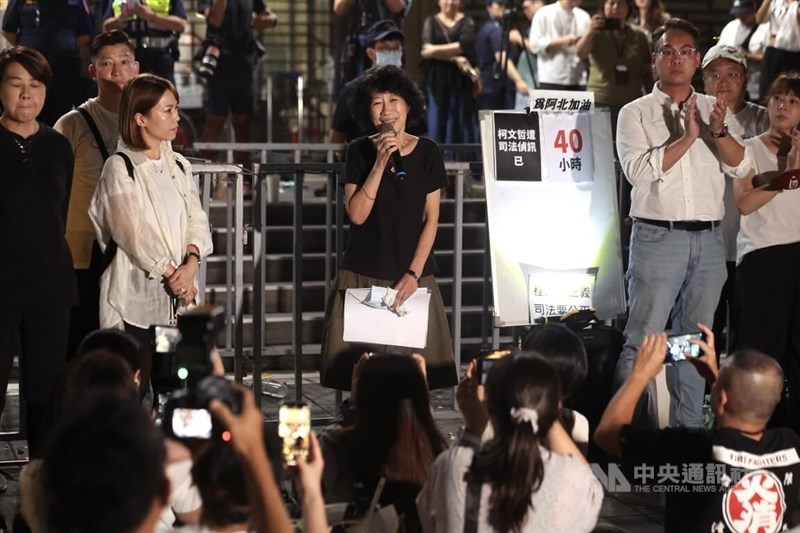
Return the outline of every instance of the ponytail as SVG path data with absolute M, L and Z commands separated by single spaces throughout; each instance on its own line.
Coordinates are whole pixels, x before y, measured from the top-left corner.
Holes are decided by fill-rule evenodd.
M 524 352 L 520 352 L 501 359 L 493 365 L 486 382 L 486 395 L 487 405 L 496 436 L 476 453 L 470 473 L 491 486 L 491 495 L 489 499 L 488 523 L 496 531 L 520 533 L 528 514 L 533 509 L 532 496 L 541 488 L 545 473 L 543 453 L 548 446 L 544 439 L 559 414 L 560 388 L 556 372 L 548 362 L 537 356 Z
M 540 438 L 529 423 L 519 423 L 509 438 L 495 441 L 496 460 L 487 465 L 486 480 L 491 484 L 492 492 L 489 501 L 488 521 L 494 530 L 520 532 L 528 512 L 532 508 L 531 495 L 540 488 L 544 475 L 544 467 L 540 446 Z

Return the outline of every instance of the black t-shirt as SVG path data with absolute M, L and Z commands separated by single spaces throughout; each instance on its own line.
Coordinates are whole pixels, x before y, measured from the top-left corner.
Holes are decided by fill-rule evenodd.
M 666 492 L 665 532 L 687 532 L 717 533 L 783 531 L 784 524 L 789 528 L 800 524 L 798 503 L 800 476 L 800 438 L 790 429 L 767 430 L 760 441 L 755 441 L 732 429 L 703 430 L 699 429 L 672 428 L 656 431 L 625 426 L 621 434 L 623 462 L 636 492 Z
M 22 299 L 45 299 L 50 302 L 71 305 L 77 303 L 77 290 L 70 251 L 65 238 L 66 219 L 72 180 L 74 156 L 68 140 L 50 127 L 40 123 L 39 131 L 26 139 L 0 126 L 0 158 L 3 168 L 0 174 L 0 275 L 0 291 L 12 302 Z
M 239 55 L 244 54 L 248 55 L 253 53 L 255 40 L 253 34 L 252 19 L 254 14 L 260 14 L 268 8 L 263 0 L 228 0 L 224 17 L 220 27 L 209 26 L 209 34 L 214 35 L 221 47 L 221 54 L 226 55 Z M 211 5 L 213 0 L 199 0 L 197 12 L 204 13 Z
M 428 138 L 420 137 L 414 151 L 401 159 L 407 175 L 401 182 L 390 169 L 391 162 L 387 165 L 377 192 L 371 213 L 362 225 L 350 225 L 350 239 L 344 259 L 344 268 L 360 274 L 390 281 L 396 281 L 407 271 L 413 258 L 423 226 L 423 215 L 427 195 L 445 186 L 446 176 L 442 156 L 437 144 Z M 360 187 L 365 181 L 378 157 L 372 138 L 362 137 L 352 142 L 348 147 L 344 179 L 344 183 L 354 183 Z M 432 252 L 426 261 L 422 275 L 432 274 L 434 270 Z

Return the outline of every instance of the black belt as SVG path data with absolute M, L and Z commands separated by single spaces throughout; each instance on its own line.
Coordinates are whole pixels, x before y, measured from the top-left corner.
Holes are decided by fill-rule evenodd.
M 719 226 L 721 221 L 668 221 L 647 219 L 638 217 L 634 219 L 639 222 L 675 230 L 680 230 L 693 232 L 711 230 Z

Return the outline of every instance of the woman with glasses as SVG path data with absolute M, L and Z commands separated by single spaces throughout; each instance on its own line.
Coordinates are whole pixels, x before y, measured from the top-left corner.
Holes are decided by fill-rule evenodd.
M 126 330 L 140 341 L 141 376 L 141 395 L 149 390 L 152 359 L 150 325 L 174 323 L 177 313 L 196 303 L 198 299 L 197 273 L 202 259 L 213 251 L 208 219 L 201 205 L 188 160 L 172 151 L 170 143 L 175 137 L 178 129 L 178 94 L 173 84 L 166 79 L 149 74 L 142 74 L 130 80 L 123 88 L 119 110 L 120 139 L 117 152 L 107 160 L 90 205 L 89 214 L 106 257 L 110 256 L 108 248 L 118 248 L 100 280 L 100 327 Z
M 757 349 L 777 359 L 782 365 L 787 382 L 786 397 L 773 416 L 774 425 L 800 430 L 800 406 L 796 399 L 800 389 L 800 223 L 800 192 L 762 187 L 771 178 L 770 174 L 800 169 L 800 133 L 797 129 L 800 124 L 800 72 L 794 71 L 781 75 L 771 84 L 767 97 L 770 128 L 759 136 L 744 140 L 744 159 L 737 168 L 725 168 L 732 176 L 741 178 L 734 181 L 734 194 L 741 216 L 737 247 L 736 287 L 737 317 L 736 323 L 737 347 Z
M 441 189 L 446 185 L 446 173 L 440 149 L 433 140 L 408 134 L 408 128 L 419 124 L 425 111 L 423 94 L 401 67 L 386 66 L 368 71 L 360 77 L 350 105 L 355 117 L 364 127 L 371 126 L 380 133 L 357 139 L 348 145 L 344 178 L 344 207 L 350 221 L 349 240 L 341 268 L 336 276 L 326 308 L 322 347 L 321 385 L 350 391 L 353 367 L 364 352 L 419 352 L 426 359 L 428 383 L 432 389 L 453 386 L 457 381 L 450 331 L 441 296 L 434 274 L 433 246 L 438 229 Z M 421 349 L 344 341 L 344 309 L 347 289 L 375 287 L 394 288 L 397 295 L 386 303 L 401 316 L 405 301 L 421 288 L 430 294 L 425 347 Z
M 65 363 L 71 309 L 77 302 L 77 290 L 70 253 L 65 237 L 66 218 L 72 179 L 73 152 L 67 139 L 36 119 L 43 108 L 52 77 L 51 69 L 44 57 L 34 49 L 18 46 L 0 52 L 0 99 L 3 111 L 0 117 L 0 158 L 3 168 L 0 178 L 3 192 L 0 196 L 0 292 L 4 296 L 0 308 L 0 410 L 4 405 L 4 399 L 14 356 L 19 355 L 21 393 L 31 457 L 39 456 L 44 430 L 40 422 L 57 376 Z
M 594 92 L 596 104 L 610 107 L 612 130 L 615 137 L 617 119 L 620 109 L 626 104 L 652 90 L 653 80 L 648 39 L 642 31 L 629 23 L 635 9 L 634 0 L 606 0 L 599 5 L 597 13 L 592 17 L 590 26 L 577 43 L 576 52 L 579 58 L 584 59 L 588 58 L 590 63 L 587 90 Z

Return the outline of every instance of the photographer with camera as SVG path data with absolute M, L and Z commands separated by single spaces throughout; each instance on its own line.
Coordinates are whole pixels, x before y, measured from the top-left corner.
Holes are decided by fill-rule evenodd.
M 208 23 L 204 55 L 199 73 L 206 82 L 204 105 L 206 115 L 203 142 L 220 142 L 229 112 L 236 143 L 245 143 L 249 141 L 249 122 L 254 110 L 255 92 L 254 78 L 257 59 L 265 52 L 253 33 L 277 27 L 278 19 L 268 8 L 263 0 L 199 0 L 198 12 L 203 13 Z M 244 152 L 235 152 L 235 162 L 243 165 L 249 163 L 248 153 Z
M 713 334 L 705 325 L 697 324 L 707 340 L 689 340 L 703 352 L 699 357 L 685 356 L 691 365 L 711 386 L 711 407 L 718 423 L 716 429 L 687 428 L 645 429 L 631 424 L 637 401 L 648 385 L 662 370 L 666 354 L 666 334 L 645 335 L 638 351 L 630 375 L 609 404 L 594 435 L 596 444 L 611 455 L 622 458 L 623 464 L 631 470 L 642 465 L 658 473 L 659 479 L 649 478 L 663 489 L 670 481 L 662 476 L 664 464 L 679 473 L 671 479 L 677 490 L 666 490 L 665 532 L 690 532 L 727 531 L 725 524 L 735 531 L 751 531 L 757 516 L 760 524 L 777 524 L 776 528 L 798 526 L 798 484 L 790 482 L 800 471 L 797 459 L 800 448 L 800 438 L 791 429 L 767 429 L 766 425 L 781 397 L 784 378 L 780 365 L 772 358 L 754 350 L 738 350 L 726 358 L 718 371 Z M 700 491 L 688 486 L 686 468 L 701 467 Z M 759 510 L 754 515 L 749 509 Z
M 167 79 L 175 84 L 174 65 L 179 58 L 178 38 L 186 27 L 187 17 L 183 0 L 114 0 L 109 3 L 102 31 L 124 30 L 136 44 L 136 57 L 142 73 L 151 73 Z
M 619 112 L 624 105 L 651 91 L 654 83 L 652 73 L 650 48 L 647 37 L 638 27 L 629 23 L 636 8 L 633 0 L 605 0 L 599 4 L 597 13 L 592 17 L 590 26 L 577 43 L 576 53 L 579 58 L 584 59 L 588 58 L 590 63 L 587 90 L 594 92 L 596 104 L 609 107 L 611 111 L 612 136 L 616 137 L 616 125 Z

